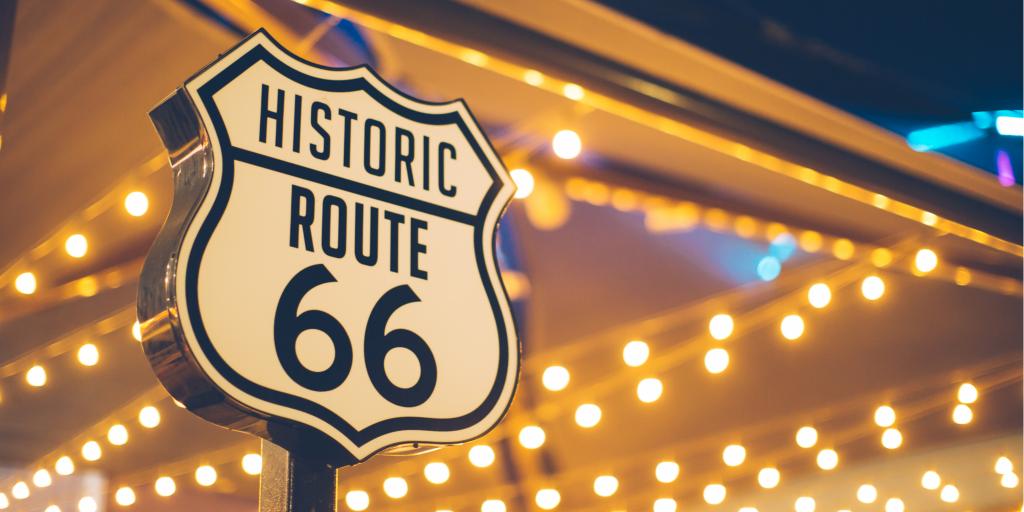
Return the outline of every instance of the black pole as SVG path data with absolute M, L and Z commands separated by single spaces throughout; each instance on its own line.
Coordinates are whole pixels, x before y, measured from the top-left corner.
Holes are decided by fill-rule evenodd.
M 260 480 L 259 503 L 259 512 L 337 512 L 336 479 L 336 470 L 320 463 L 314 463 L 296 456 L 269 441 L 263 440 L 261 446 L 263 465 Z

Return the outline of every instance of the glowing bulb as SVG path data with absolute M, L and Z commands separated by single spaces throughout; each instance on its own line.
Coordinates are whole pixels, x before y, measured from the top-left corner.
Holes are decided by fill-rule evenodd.
M 521 429 L 518 438 L 520 443 L 524 448 L 531 449 L 536 449 L 544 444 L 546 437 L 544 430 L 540 427 L 535 425 L 530 425 Z
M 94 498 L 87 496 L 80 499 L 78 503 L 78 512 L 97 512 L 98 508 L 98 504 Z
M 721 504 L 726 499 L 727 491 L 724 485 L 715 483 L 717 484 L 710 484 L 705 487 L 703 491 L 703 498 L 706 503 L 713 505 Z
M 563 86 L 563 93 L 565 97 L 572 100 L 577 101 L 581 100 L 584 96 L 584 91 L 582 87 L 576 84 L 572 83 L 568 83 Z
M 813 426 L 803 426 L 796 432 L 796 444 L 802 448 L 811 448 L 818 442 L 818 432 Z
M 634 340 L 627 343 L 623 349 L 623 359 L 626 365 L 632 367 L 638 367 L 644 364 L 648 360 L 650 353 L 649 345 L 646 342 L 638 340 Z
M 124 202 L 124 208 L 131 216 L 138 217 L 142 216 L 148 211 L 149 201 L 145 193 L 138 191 L 133 191 L 126 195 Z
M 883 433 L 881 437 L 881 444 L 887 449 L 893 450 L 898 448 L 902 445 L 903 439 L 902 433 L 897 428 L 887 428 Z
M 1000 481 L 1000 485 L 1005 488 L 1016 488 L 1019 484 L 1019 478 L 1014 472 L 1009 472 L 1002 475 Z
M 957 396 L 958 401 L 963 404 L 972 404 L 977 401 L 979 394 L 978 389 L 972 383 L 962 383 L 958 389 Z
M 863 484 L 856 490 L 856 497 L 858 501 L 864 504 L 872 504 L 878 499 L 878 493 L 876 487 L 870 484 Z
M 447 464 L 440 462 L 430 462 L 424 466 L 424 475 L 427 481 L 433 484 L 442 484 L 448 481 L 450 477 L 450 470 Z
M 4 510 L 10 507 L 10 501 L 5 493 L 0 492 L 0 510 Z
M 490 466 L 495 461 L 495 453 L 493 449 L 486 445 L 478 445 L 471 448 L 467 454 L 471 464 L 477 467 L 482 468 Z
M 252 453 L 248 453 L 241 458 L 241 465 L 244 472 L 249 475 L 259 475 L 262 470 L 262 458 L 260 454 Z
M 30 495 L 30 488 L 26 483 L 22 481 L 18 481 L 12 488 L 11 492 L 13 497 L 18 500 L 22 500 L 27 499 Z
M 997 459 L 994 468 L 995 473 L 1002 475 L 1013 471 L 1014 467 L 1013 463 L 1007 456 L 1002 456 Z
M 134 490 L 129 487 L 120 487 L 115 493 L 115 500 L 118 505 L 125 507 L 133 505 L 136 501 L 136 496 Z
M 59 457 L 55 464 L 55 469 L 56 473 L 62 476 L 67 476 L 73 474 L 75 470 L 75 466 L 73 461 L 70 457 L 66 456 L 67 455 Z
M 816 459 L 817 465 L 822 469 L 827 471 L 835 469 L 837 467 L 839 459 L 837 452 L 832 449 L 823 449 L 819 451 Z
M 655 500 L 652 508 L 653 512 L 676 512 L 677 508 L 677 503 L 675 499 L 669 498 L 660 498 Z
M 345 501 L 346 505 L 350 510 L 358 512 L 367 510 L 370 503 L 370 498 L 367 492 L 360 490 L 353 490 L 347 492 L 345 496 Z
M 680 466 L 675 461 L 662 461 L 657 464 L 655 470 L 655 475 L 658 482 L 665 483 L 670 483 L 674 481 L 678 478 L 680 471 Z
M 811 306 L 817 309 L 825 308 L 831 302 L 832 294 L 828 285 L 824 283 L 816 283 L 809 288 L 808 293 L 808 301 Z
M 737 511 L 740 512 L 759 512 L 757 508 L 755 507 L 742 507 Z M 838 512 L 850 512 L 848 511 L 842 511 L 842 510 Z
M 741 465 L 744 461 L 746 456 L 746 449 L 741 445 L 733 444 L 728 446 L 723 450 L 722 457 L 723 461 L 727 466 L 734 467 Z
M 973 413 L 970 407 L 964 404 L 959 404 L 953 409 L 952 416 L 953 422 L 960 425 L 970 424 L 973 419 Z
M 523 75 L 523 80 L 528 84 L 534 86 L 538 86 L 542 84 L 544 80 L 544 75 L 538 71 L 532 69 L 526 70 Z
M 128 432 L 125 426 L 120 424 L 115 424 L 108 431 L 107 437 L 109 442 L 113 445 L 117 446 L 121 446 L 127 443 L 129 437 Z
M 552 146 L 553 150 L 558 157 L 562 159 L 571 159 L 575 158 L 581 153 L 582 147 L 582 142 L 579 135 L 575 131 L 566 129 L 556 133 L 552 141 Z
M 59 506 L 55 505 L 56 504 L 51 504 L 46 507 L 43 512 L 62 512 Z
M 535 186 L 535 181 L 533 175 L 526 169 L 518 168 L 510 171 L 510 175 L 516 186 L 514 197 L 518 199 L 523 199 L 531 195 Z
M 597 425 L 601 419 L 602 413 L 601 409 L 596 404 L 582 404 L 576 409 L 575 416 L 575 421 L 580 427 L 587 428 L 591 428 Z
M 924 248 L 926 249 L 921 249 L 916 253 L 914 261 L 915 269 L 922 274 L 929 273 L 937 267 L 938 262 L 938 258 L 935 252 L 930 249 Z
M 400 477 L 388 477 L 383 484 L 383 490 L 387 496 L 393 499 L 399 499 L 404 497 L 408 492 L 408 485 L 405 479 Z
M 601 497 L 609 497 L 615 494 L 619 485 L 618 479 L 610 475 L 602 475 L 595 478 L 593 485 L 593 489 L 596 494 Z
M 794 503 L 794 508 L 795 512 L 814 512 L 816 507 L 816 503 L 813 497 L 803 496 L 796 499 Z
M 928 470 L 922 475 L 921 482 L 922 487 L 927 490 L 935 490 L 939 488 L 941 484 L 941 477 L 936 471 L 932 470 Z
M 570 379 L 570 374 L 568 370 L 561 366 L 548 366 L 542 374 L 542 383 L 546 389 L 553 391 L 559 391 L 565 389 L 569 383 Z
M 960 496 L 959 490 L 956 486 L 951 484 L 946 484 L 948 485 L 943 486 L 940 492 L 940 498 L 943 502 L 950 503 L 954 503 L 958 501 Z
M 875 301 L 881 298 L 885 292 L 885 283 L 880 277 L 873 275 L 864 278 L 861 284 L 861 294 L 867 299 L 871 301 Z
M 162 497 L 168 497 L 173 495 L 176 491 L 176 483 L 170 476 L 162 476 L 156 480 L 154 487 L 157 494 Z
M 663 384 L 658 378 L 645 378 L 638 383 L 637 390 L 638 399 L 642 402 L 647 403 L 651 403 L 657 401 L 660 397 L 663 391 Z
M 31 272 L 23 272 L 16 277 L 15 282 L 15 288 L 19 293 L 27 295 L 33 294 L 37 288 L 37 281 L 35 275 Z
M 721 313 L 713 316 L 709 322 L 709 331 L 712 337 L 718 340 L 724 340 L 732 334 L 734 330 L 734 323 L 733 319 L 729 314 Z
M 874 415 L 874 422 L 880 427 L 886 428 L 894 425 L 896 420 L 896 414 L 893 408 L 888 405 L 883 405 L 876 408 Z
M 131 330 L 132 336 L 136 341 L 141 342 L 142 338 L 141 326 L 139 321 L 135 321 L 132 326 Z
M 498 499 L 487 499 L 482 503 L 481 508 L 481 512 L 506 512 L 506 508 L 505 504 L 502 500 Z
M 76 233 L 68 237 L 65 242 L 65 250 L 67 254 L 75 258 L 81 258 L 87 253 L 88 247 L 88 243 L 86 238 L 84 235 Z
M 95 441 L 90 440 L 83 444 L 81 451 L 82 457 L 87 461 L 93 462 L 99 460 L 102 455 L 102 447 Z
M 714 374 L 719 374 L 725 371 L 729 364 L 729 355 L 728 351 L 722 348 L 714 348 L 705 353 L 704 363 L 708 372 Z
M 551 510 L 557 507 L 561 500 L 560 493 L 555 489 L 546 488 L 538 490 L 535 496 L 535 502 L 538 507 L 544 510 Z
M 885 504 L 884 512 L 905 512 L 905 504 L 900 498 L 894 497 L 888 499 Z
M 194 474 L 194 477 L 198 485 L 204 487 L 208 487 L 214 485 L 218 479 L 218 475 L 216 469 L 209 465 L 204 465 L 197 468 Z
M 780 331 L 785 338 L 789 340 L 796 340 L 804 333 L 805 325 L 801 316 L 796 314 L 789 314 L 783 318 L 780 324 Z
M 78 362 L 84 366 L 91 367 L 96 365 L 99 360 L 99 353 L 97 347 L 91 343 L 86 343 L 80 347 L 77 353 Z
M 150 429 L 157 427 L 160 424 L 161 418 L 159 411 L 153 406 L 145 406 L 140 410 L 138 418 L 139 423 L 145 428 Z
M 39 469 L 33 474 L 32 481 L 35 486 L 39 488 L 44 488 L 49 487 L 52 483 L 52 478 L 49 472 L 45 469 Z
M 26 382 L 33 387 L 41 387 L 45 385 L 47 381 L 47 374 L 44 368 L 39 365 L 35 365 L 26 372 Z
M 773 489 L 779 485 L 781 478 L 780 472 L 777 468 L 771 467 L 765 467 L 760 470 L 758 474 L 758 482 L 761 487 L 767 489 Z

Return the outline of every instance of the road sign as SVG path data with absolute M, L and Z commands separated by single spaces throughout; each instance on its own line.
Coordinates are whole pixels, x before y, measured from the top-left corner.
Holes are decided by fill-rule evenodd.
M 332 70 L 299 59 L 260 30 L 197 74 L 151 113 L 174 168 L 175 197 L 169 217 L 145 263 L 139 302 L 146 354 L 162 383 L 188 409 L 214 423 L 259 435 L 294 454 L 335 467 L 356 463 L 383 449 L 463 442 L 483 435 L 501 419 L 512 398 L 519 369 L 519 345 L 495 256 L 495 229 L 515 186 L 464 102 L 432 103 L 414 99 L 386 83 L 367 66 Z

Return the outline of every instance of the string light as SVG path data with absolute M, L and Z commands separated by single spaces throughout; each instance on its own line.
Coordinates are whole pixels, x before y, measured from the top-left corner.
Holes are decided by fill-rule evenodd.
M 577 84 L 572 83 L 568 83 L 563 86 L 563 95 L 567 98 L 576 101 L 582 100 L 585 94 L 584 89 Z
M 195 470 L 194 477 L 197 483 L 197 484 L 203 487 L 209 487 L 215 484 L 218 478 L 217 472 L 215 468 L 209 465 L 202 465 Z
M 819 451 L 816 458 L 817 465 L 822 469 L 828 471 L 835 469 L 838 465 L 839 459 L 837 452 L 831 448 L 827 448 Z
M 723 348 L 712 348 L 705 354 L 704 363 L 706 368 L 709 373 L 715 374 L 719 374 L 723 372 L 727 369 L 730 360 L 728 351 Z
M 33 387 L 41 387 L 45 385 L 47 381 L 47 374 L 44 368 L 40 365 L 35 365 L 26 372 L 25 378 L 28 384 Z
M 885 292 L 885 283 L 881 278 L 875 275 L 871 275 L 864 279 L 861 284 L 861 292 L 864 297 L 870 301 L 875 301 L 881 298 Z
M 552 148 L 557 157 L 564 159 L 574 159 L 581 153 L 582 147 L 582 142 L 579 135 L 574 130 L 565 129 L 557 132 L 552 139 Z
M 405 479 L 400 477 L 389 477 L 383 481 L 383 489 L 385 494 L 392 499 L 399 499 L 405 497 L 408 492 L 408 485 Z
M 927 470 L 922 476 L 921 481 L 921 485 L 924 489 L 929 490 L 935 490 L 939 488 L 941 484 L 941 477 L 936 471 L 932 470 Z
M 734 467 L 741 465 L 745 461 L 746 455 L 746 449 L 741 445 L 733 444 L 728 446 L 723 450 L 722 457 L 723 461 L 727 466 Z
M 943 502 L 950 503 L 954 503 L 958 501 L 960 496 L 960 492 L 956 486 L 952 484 L 948 484 L 943 486 L 940 492 L 940 498 Z
M 5 493 L 1 492 L 0 493 L 0 510 L 2 510 L 6 509 L 10 507 L 10 501 Z
M 77 353 L 77 358 L 80 364 L 87 367 L 95 366 L 99 360 L 99 353 L 97 347 L 91 343 L 86 343 L 80 347 Z
M 977 387 L 970 383 L 964 383 L 959 386 L 957 394 L 957 400 L 963 404 L 972 404 L 977 401 L 979 394 Z
M 816 507 L 816 503 L 813 497 L 801 496 L 795 500 L 794 504 L 794 508 L 795 512 L 814 512 Z
M 609 475 L 602 475 L 595 478 L 593 485 L 593 489 L 596 495 L 603 497 L 609 497 L 615 494 L 618 489 L 619 483 L 616 477 Z
M 924 248 L 918 251 L 915 255 L 914 262 L 915 270 L 922 274 L 926 274 L 934 270 L 938 264 L 938 258 L 936 253 L 930 249 Z
M 476 467 L 481 468 L 490 466 L 495 461 L 495 452 L 490 446 L 484 445 L 477 445 L 469 449 L 468 456 L 471 464 Z
M 833 244 L 833 254 L 837 259 L 845 261 L 850 259 L 854 255 L 855 249 L 855 245 L 850 240 L 843 238 L 836 240 Z
M 139 217 L 143 215 L 148 211 L 149 205 L 149 200 L 145 193 L 138 191 L 133 191 L 125 196 L 124 203 L 125 210 L 133 217 Z
M 596 404 L 581 404 L 576 410 L 575 415 L 575 421 L 580 427 L 587 428 L 592 428 L 598 424 L 602 416 L 602 411 Z
M 655 474 L 657 482 L 666 483 L 670 483 L 674 481 L 678 478 L 680 472 L 680 468 L 679 464 L 673 461 L 660 461 L 655 468 Z
M 564 389 L 568 386 L 570 379 L 570 373 L 564 366 L 549 366 L 544 371 L 542 375 L 542 383 L 545 388 L 552 391 L 560 391 Z
M 52 504 L 47 506 L 44 510 L 44 512 L 62 512 L 59 506 L 55 505 L 56 504 Z
M 818 282 L 812 285 L 808 290 L 808 301 L 811 306 L 817 309 L 824 309 L 831 301 L 832 297 L 832 293 L 830 288 L 827 284 Z
M 887 428 L 883 433 L 881 437 L 881 444 L 887 449 L 894 450 L 900 447 L 903 442 L 903 437 L 901 432 L 895 428 Z
M 78 503 L 78 512 L 97 512 L 98 508 L 98 505 L 95 499 L 89 496 L 87 496 L 80 499 Z
M 815 446 L 818 440 L 818 432 L 813 426 L 804 426 L 797 430 L 795 439 L 798 446 L 806 449 Z
M 93 462 L 99 460 L 102 456 L 102 447 L 95 441 L 90 440 L 83 444 L 81 451 L 82 456 L 86 461 Z
M 709 322 L 709 331 L 712 337 L 717 340 L 725 340 L 734 332 L 734 323 L 733 319 L 729 314 L 721 313 L 713 316 Z
M 541 85 L 544 81 L 544 75 L 538 71 L 531 69 L 527 69 L 523 74 L 523 80 L 528 84 L 536 87 Z
M 30 489 L 28 485 L 23 481 L 18 481 L 13 485 L 11 492 L 13 497 L 18 500 L 22 500 L 27 499 L 30 495 Z
M 519 433 L 518 440 L 523 447 L 529 449 L 536 449 L 544 444 L 546 437 L 544 430 L 540 427 L 535 425 L 530 425 L 521 429 Z
M 248 453 L 241 458 L 241 467 L 246 474 L 255 476 L 260 474 L 262 470 L 262 457 L 260 454 L 252 453 Z
M 39 488 L 44 488 L 49 487 L 52 483 L 52 478 L 49 472 L 45 469 L 39 469 L 33 474 L 32 481 L 35 486 Z
M 703 493 L 703 498 L 706 503 L 713 505 L 721 504 L 725 499 L 727 494 L 727 490 L 725 486 L 721 484 L 715 483 L 705 486 Z
M 1000 484 L 1002 487 L 1010 489 L 1015 488 L 1019 485 L 1019 478 L 1014 472 L 1009 472 L 1002 475 L 1000 479 Z
M 119 487 L 115 493 L 115 500 L 118 505 L 125 507 L 133 505 L 136 501 L 136 496 L 134 490 L 129 487 Z
M 675 512 L 678 506 L 676 500 L 669 498 L 660 498 L 655 500 L 652 508 L 653 512 Z
M 538 507 L 544 510 L 552 510 L 558 506 L 561 500 L 560 494 L 556 489 L 547 488 L 538 490 L 535 496 L 535 502 Z
M 893 497 L 888 499 L 885 504 L 885 512 L 905 512 L 905 505 L 902 499 L 897 497 Z
M 176 484 L 173 478 L 166 476 L 160 476 L 155 482 L 154 487 L 157 494 L 162 497 L 171 497 L 176 491 Z
M 788 340 L 797 340 L 804 332 L 805 325 L 801 316 L 797 314 L 789 314 L 783 318 L 780 324 L 780 330 L 783 336 Z
M 140 410 L 138 418 L 139 423 L 145 428 L 150 429 L 156 428 L 160 424 L 161 416 L 158 410 L 153 406 L 145 406 Z
M 58 458 L 55 464 L 55 470 L 57 474 L 63 476 L 67 476 L 73 474 L 75 470 L 75 466 L 73 460 L 69 457 L 65 455 Z
M 874 504 L 878 497 L 878 493 L 876 487 L 870 484 L 863 484 L 856 490 L 856 497 L 858 501 L 864 504 Z
M 894 425 L 896 420 L 896 414 L 893 408 L 888 405 L 882 405 L 875 410 L 874 417 L 874 422 L 880 427 L 886 428 Z
M 125 426 L 120 424 L 111 425 L 107 435 L 108 440 L 112 445 L 121 446 L 127 443 L 129 435 Z
M 486 499 L 481 505 L 481 512 L 506 512 L 506 505 L 502 500 L 498 499 Z
M 447 464 L 443 462 L 430 462 L 424 466 L 424 476 L 428 482 L 438 485 L 442 484 L 448 481 L 450 477 L 450 470 Z
M 79 233 L 77 233 L 69 236 L 65 241 L 64 247 L 67 254 L 74 258 L 81 258 L 85 256 L 88 250 L 88 242 L 85 236 Z
M 626 365 L 632 367 L 638 367 L 644 364 L 648 359 L 650 355 L 650 348 L 646 342 L 639 340 L 632 340 L 625 345 L 623 349 L 623 359 Z
M 532 194 L 535 186 L 535 180 L 532 174 L 527 169 L 521 168 L 510 170 L 509 174 L 516 186 L 514 197 L 518 199 L 524 199 Z
M 1014 467 L 1013 463 L 1008 457 L 1004 456 L 1000 456 L 995 463 L 994 468 L 995 473 L 1002 475 L 1013 471 Z
M 15 290 L 24 295 L 32 295 L 37 289 L 37 280 L 35 274 L 31 272 L 23 272 L 16 277 L 15 282 Z
M 890 265 L 893 259 L 892 252 L 886 248 L 881 247 L 873 250 L 870 255 L 870 260 L 873 265 L 880 268 L 884 268 Z
M 662 394 L 663 390 L 663 384 L 659 379 L 651 377 L 653 378 L 646 378 L 640 381 L 637 386 L 637 395 L 639 400 L 644 403 L 652 403 L 658 400 Z
M 774 489 L 779 485 L 781 478 L 780 471 L 774 467 L 764 467 L 758 473 L 758 484 L 765 489 Z
M 354 511 L 359 512 L 367 510 L 370 504 L 370 498 L 368 493 L 362 490 L 351 490 L 346 493 L 345 498 L 346 507 Z
M 965 404 L 959 404 L 954 407 L 952 414 L 952 418 L 953 422 L 959 425 L 968 425 L 973 419 L 973 412 L 969 406 Z

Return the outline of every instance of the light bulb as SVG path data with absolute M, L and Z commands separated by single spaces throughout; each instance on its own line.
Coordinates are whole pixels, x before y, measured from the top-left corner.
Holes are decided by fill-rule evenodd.
M 650 353 L 649 345 L 645 342 L 640 340 L 632 340 L 625 345 L 623 349 L 623 359 L 626 365 L 632 367 L 638 367 L 644 364 L 648 360 Z
M 874 415 L 874 422 L 880 427 L 886 428 L 894 425 L 896 420 L 896 414 L 893 408 L 888 405 L 883 405 L 876 408 Z
M 805 449 L 813 447 L 818 442 L 818 432 L 813 426 L 803 426 L 796 432 L 796 442 L 798 446 Z
M 923 274 L 929 273 L 937 267 L 938 262 L 938 258 L 936 253 L 930 249 L 925 248 L 920 250 L 915 254 L 914 264 L 917 271 Z
M 45 469 L 39 469 L 33 474 L 32 481 L 35 486 L 39 488 L 44 488 L 49 487 L 52 483 L 52 478 L 49 472 Z
M 89 496 L 87 496 L 80 499 L 78 503 L 78 512 L 97 512 L 98 508 L 98 505 L 95 499 Z
M 542 383 L 546 389 L 553 391 L 559 391 L 565 389 L 569 383 L 570 379 L 570 374 L 568 370 L 561 366 L 549 366 L 544 371 L 542 375 Z
M 758 483 L 762 488 L 769 489 L 773 489 L 779 485 L 781 478 L 780 471 L 774 467 L 765 467 L 760 470 L 758 474 Z
M 495 461 L 495 453 L 493 449 L 486 445 L 477 445 L 469 449 L 468 456 L 471 464 L 477 467 L 482 468 L 490 466 Z
M 963 425 L 969 424 L 973 419 L 973 412 L 969 406 L 965 404 L 959 404 L 953 408 L 952 419 L 956 424 Z
M 788 340 L 797 340 L 804 332 L 805 326 L 804 321 L 800 315 L 796 314 L 789 314 L 783 318 L 780 324 L 780 330 L 783 336 Z
M 680 466 L 675 461 L 662 461 L 657 464 L 655 470 L 655 475 L 658 482 L 665 483 L 670 483 L 674 481 L 678 478 L 680 471 Z
M 176 491 L 176 484 L 172 477 L 166 476 L 162 476 L 156 480 L 154 486 L 157 494 L 162 497 L 168 497 L 173 495 Z
M 442 484 L 448 481 L 450 477 L 450 470 L 447 464 L 440 462 L 430 462 L 424 466 L 424 475 L 427 481 L 433 484 Z
M 44 368 L 40 365 L 36 365 L 27 370 L 25 377 L 28 384 L 33 387 L 41 387 L 45 385 L 47 381 L 47 374 Z
M 669 498 L 660 498 L 655 500 L 652 508 L 653 512 L 676 512 L 677 508 L 677 503 L 675 499 Z
M 960 496 L 959 490 L 956 486 L 951 484 L 946 484 L 948 485 L 943 486 L 940 492 L 940 498 L 943 502 L 950 503 L 954 503 L 958 501 Z
M 901 498 L 896 497 L 888 499 L 885 504 L 884 512 L 905 512 L 905 505 Z
M 125 445 L 127 442 L 129 437 L 128 432 L 125 426 L 120 424 L 111 425 L 107 435 L 108 440 L 112 445 L 119 446 Z
M 562 159 L 571 159 L 575 158 L 581 153 L 582 147 L 582 142 L 579 135 L 575 131 L 566 129 L 557 132 L 552 140 L 552 147 L 555 154 Z
M 563 87 L 563 92 L 564 96 L 571 100 L 578 101 L 582 99 L 585 95 L 584 91 L 582 87 L 576 84 L 572 83 L 566 83 Z
M 864 279 L 861 284 L 861 292 L 864 297 L 870 301 L 875 301 L 881 298 L 885 292 L 885 283 L 881 278 L 875 275 L 871 275 Z
M 506 505 L 502 500 L 498 499 L 486 499 L 481 505 L 481 512 L 506 512 Z
M 360 490 L 351 490 L 346 493 L 345 500 L 346 505 L 350 510 L 358 512 L 364 511 L 368 509 L 370 502 L 370 498 L 367 492 Z
M 814 512 L 816 507 L 816 502 L 813 497 L 803 496 L 796 499 L 794 503 L 794 508 L 795 512 Z
M 901 432 L 895 428 L 887 428 L 883 433 L 881 437 L 881 444 L 887 449 L 893 450 L 899 448 L 903 442 L 903 437 Z
M 728 351 L 723 348 L 712 348 L 705 355 L 704 362 L 707 372 L 714 374 L 719 374 L 725 371 L 729 365 L 730 359 Z
M 260 454 L 252 453 L 248 453 L 241 458 L 241 465 L 244 472 L 249 475 L 259 475 L 262 470 L 262 457 Z
M 57 474 L 63 476 L 67 476 L 73 474 L 75 470 L 75 466 L 73 460 L 69 457 L 65 455 L 60 457 L 56 462 L 54 467 Z
M 544 430 L 540 427 L 535 425 L 530 425 L 521 429 L 518 438 L 521 445 L 528 449 L 536 449 L 544 444 L 546 437 Z
M 657 401 L 660 397 L 663 391 L 663 384 L 658 378 L 645 378 L 638 383 L 637 388 L 637 396 L 640 401 L 646 403 L 651 403 Z
M 66 253 L 74 258 L 79 258 L 84 257 L 88 250 L 88 241 L 84 235 L 77 233 L 68 237 L 65 242 L 65 249 Z
M 809 288 L 808 293 L 808 301 L 811 306 L 817 309 L 825 308 L 831 302 L 832 294 L 828 285 L 824 283 L 816 283 Z
M 95 441 L 90 440 L 83 444 L 81 451 L 82 457 L 87 461 L 93 462 L 99 460 L 102 455 L 102 447 Z
M 1000 456 L 997 460 L 995 464 L 994 469 L 995 473 L 1002 475 L 1013 471 L 1014 467 L 1013 463 L 1008 457 L 1004 456 Z
M 23 272 L 16 277 L 15 282 L 15 290 L 24 295 L 32 295 L 37 289 L 37 280 L 35 275 L 31 272 Z
M 720 340 L 724 340 L 730 336 L 734 330 L 734 320 L 729 314 L 721 313 L 713 316 L 709 322 L 709 332 L 714 339 Z
M 526 169 L 518 168 L 510 171 L 510 175 L 516 187 L 514 197 L 518 199 L 523 199 L 531 195 L 535 186 L 535 181 L 533 175 Z
M 389 497 L 393 499 L 399 499 L 404 497 L 408 492 L 408 485 L 405 479 L 400 477 L 390 477 L 384 480 L 383 487 L 384 493 Z
M 152 406 L 145 406 L 140 411 L 138 418 L 139 423 L 145 428 L 150 429 L 155 428 L 160 424 L 161 418 L 159 410 Z
M 204 487 L 208 487 L 214 485 L 218 479 L 218 475 L 216 469 L 209 465 L 204 465 L 197 468 L 194 474 L 194 477 L 198 485 Z
M 816 459 L 817 465 L 822 469 L 828 471 L 835 469 L 837 467 L 839 459 L 837 452 L 832 449 L 823 449 L 819 451 Z
M 125 507 L 133 505 L 136 501 L 136 496 L 134 490 L 129 487 L 119 487 L 115 493 L 115 500 L 118 505 Z
M 746 456 L 746 449 L 741 445 L 737 444 L 728 445 L 723 451 L 722 456 L 723 461 L 727 466 L 734 467 L 741 465 L 744 461 Z
M 91 343 L 86 343 L 80 347 L 77 353 L 77 357 L 80 364 L 89 367 L 95 366 L 99 360 L 99 353 L 97 347 Z
M 964 383 L 959 386 L 957 394 L 957 399 L 960 403 L 967 404 L 972 404 L 977 401 L 979 394 L 977 387 L 970 383 Z
M 877 488 L 870 484 L 863 484 L 856 490 L 856 497 L 858 501 L 864 504 L 872 504 L 877 500 L 878 496 Z
M 1019 477 L 1015 473 L 1011 472 L 1007 472 L 1001 476 L 1000 481 L 1000 485 L 1005 488 L 1016 488 L 1019 484 Z
M 131 216 L 138 217 L 142 216 L 148 211 L 149 201 L 145 193 L 138 191 L 133 191 L 125 196 L 124 203 L 124 208 Z
M 712 505 L 716 505 L 720 504 L 725 500 L 727 493 L 726 487 L 724 485 L 715 483 L 716 484 L 710 484 L 705 487 L 703 491 L 703 498 L 705 502 Z
M 0 510 L 4 510 L 10 507 L 10 501 L 5 493 L 1 492 L 0 493 Z
M 596 477 L 593 483 L 593 489 L 596 494 L 601 497 L 609 497 L 615 494 L 619 484 L 616 477 L 609 475 L 603 475 Z
M 601 408 L 594 404 L 582 404 L 576 409 L 575 416 L 575 421 L 580 427 L 587 428 L 591 428 L 597 425 L 601 419 L 602 413 Z
M 941 477 L 936 471 L 932 470 L 928 470 L 922 475 L 921 482 L 922 487 L 927 490 L 935 490 L 939 488 L 941 484 Z
M 23 481 L 17 481 L 13 486 L 11 492 L 13 497 L 18 500 L 22 500 L 27 499 L 30 495 L 30 489 L 28 485 Z
M 548 489 L 539 489 L 535 495 L 535 502 L 538 507 L 544 510 L 551 510 L 557 507 L 561 499 L 560 493 L 555 489 L 546 488 Z

